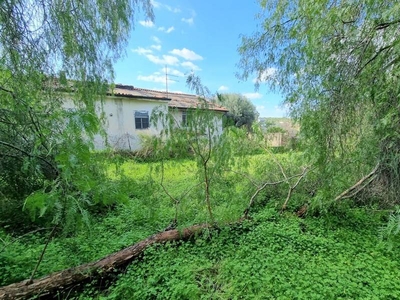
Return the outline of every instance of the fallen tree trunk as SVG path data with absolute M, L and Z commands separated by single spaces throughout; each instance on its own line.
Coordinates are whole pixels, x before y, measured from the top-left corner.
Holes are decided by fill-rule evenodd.
M 141 254 L 149 246 L 156 243 L 163 243 L 167 242 L 187 239 L 195 234 L 200 232 L 204 229 L 210 227 L 209 223 L 200 225 L 195 225 L 182 230 L 171 230 L 162 232 L 154 235 L 122 250 L 109 255 L 97 261 L 88 263 L 72 268 L 53 273 L 42 278 L 33 280 L 27 280 L 6 286 L 0 288 L 0 299 L 25 299 L 34 296 L 43 296 L 51 294 L 86 280 L 100 276 L 104 276 L 111 272 L 115 269 L 127 265 Z

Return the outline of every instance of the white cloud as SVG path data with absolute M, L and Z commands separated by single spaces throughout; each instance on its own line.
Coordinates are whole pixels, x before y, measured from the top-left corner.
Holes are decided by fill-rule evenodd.
M 140 24 L 145 27 L 150 27 L 148 28 L 154 27 L 154 23 L 150 20 L 145 20 L 147 21 L 139 21 Z
M 164 5 L 165 8 L 170 11 L 174 13 L 178 13 L 182 11 L 178 8 L 175 8 L 168 5 Z
M 258 77 L 257 77 L 253 79 L 253 83 L 256 83 L 265 82 L 271 79 L 276 75 L 277 71 L 277 69 L 272 67 L 270 68 L 268 68 L 259 74 Z
M 190 18 L 183 18 L 180 20 L 190 25 L 193 25 L 194 23 L 194 18 L 192 17 Z
M 132 49 L 132 52 L 139 53 L 137 54 L 143 55 L 152 53 L 152 50 L 143 48 L 141 47 L 139 47 L 135 49 Z
M 187 60 L 202 60 L 203 58 L 203 57 L 195 53 L 195 52 L 185 48 L 184 48 L 180 50 L 178 49 L 174 49 L 171 51 L 169 53 L 182 57 Z
M 162 55 L 162 58 L 159 58 L 161 57 L 150 54 L 147 54 L 146 57 L 152 62 L 156 64 L 169 65 L 176 65 L 179 63 L 179 59 L 173 56 L 167 55 Z
M 201 69 L 196 65 L 191 62 L 187 61 L 186 61 L 182 63 L 181 62 L 181 66 L 188 68 L 194 71 L 200 71 Z
M 230 89 L 226 86 L 223 85 L 219 87 L 218 90 L 219 91 L 226 91 Z
M 172 26 L 167 29 L 164 27 L 159 27 L 158 30 L 163 32 L 170 33 L 173 31 L 174 31 L 175 28 Z
M 157 37 L 156 36 L 152 36 L 152 40 L 157 43 L 160 44 L 161 44 L 161 40 Z
M 261 94 L 257 92 L 255 93 L 244 93 L 243 95 L 249 99 L 258 99 L 262 98 L 262 94 Z
M 165 68 L 165 67 L 160 71 L 163 72 L 165 75 L 166 71 L 168 75 L 169 75 L 177 76 L 182 77 L 186 75 L 182 72 L 178 70 L 170 68 Z
M 165 76 L 157 75 L 156 75 L 152 74 L 154 75 L 142 76 L 144 75 L 139 75 L 137 78 L 138 80 L 150 82 L 163 83 L 165 83 Z
M 151 49 L 152 48 L 159 51 L 161 50 L 161 45 L 151 45 Z
M 154 0 L 151 0 L 151 4 L 152 4 L 154 8 L 164 8 L 171 12 L 176 13 L 178 13 L 182 11 L 178 8 L 175 8 L 168 5 L 163 4 Z

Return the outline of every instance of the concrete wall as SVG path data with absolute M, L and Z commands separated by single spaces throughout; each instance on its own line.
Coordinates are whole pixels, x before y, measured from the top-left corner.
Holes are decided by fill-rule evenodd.
M 103 110 L 106 120 L 106 126 L 107 140 L 110 147 L 114 149 L 121 149 L 134 151 L 141 149 L 141 135 L 157 135 L 160 131 L 160 125 L 156 126 L 159 128 L 154 127 L 151 123 L 151 117 L 153 110 L 158 109 L 167 110 L 167 101 L 152 101 L 119 97 L 107 97 L 103 105 Z M 144 111 L 148 112 L 150 119 L 150 127 L 146 129 L 135 129 L 135 111 Z M 95 145 L 96 149 L 105 149 L 104 139 L 99 136 L 95 140 Z
M 133 151 L 141 149 L 141 135 L 155 135 L 159 134 L 161 126 L 160 123 L 156 127 L 152 125 L 151 116 L 154 109 L 160 109 L 165 112 L 168 108 L 168 101 L 146 100 L 136 99 L 124 97 L 107 96 L 103 103 L 99 103 L 97 107 L 97 111 L 99 115 L 104 115 L 105 121 L 105 125 L 106 139 L 99 134 L 94 137 L 94 145 L 97 150 L 101 150 L 106 148 L 108 142 L 108 146 L 114 149 L 132 150 Z M 135 111 L 147 111 L 150 118 L 150 126 L 146 129 L 135 129 Z M 65 109 L 75 109 L 73 102 L 70 98 L 66 97 L 63 105 Z
M 161 121 L 158 122 L 157 126 L 153 126 L 151 120 L 152 112 L 156 109 L 165 112 L 168 110 L 168 101 L 144 100 L 134 98 L 111 96 L 107 96 L 102 105 L 99 103 L 97 110 L 99 115 L 103 115 L 105 119 L 105 126 L 106 138 L 100 135 L 95 135 L 94 142 L 95 149 L 100 150 L 104 149 L 108 146 L 116 150 L 118 149 L 136 151 L 141 149 L 141 135 L 158 135 L 162 129 Z M 135 111 L 147 111 L 150 118 L 150 126 L 146 129 L 136 129 L 135 124 Z M 213 135 L 221 135 L 223 130 L 222 125 L 222 113 L 216 113 L 214 120 L 217 130 Z M 173 109 L 171 112 L 175 119 L 177 124 L 181 125 L 182 119 L 182 114 L 183 110 Z M 64 109 L 74 109 L 73 101 L 66 96 L 64 104 Z
M 222 119 L 223 113 L 221 112 L 212 112 L 215 116 L 213 119 L 213 127 L 217 129 L 216 132 L 213 133 L 218 136 L 219 136 L 222 134 L 223 130 L 223 123 Z M 170 111 L 175 120 L 175 123 L 180 126 L 181 126 L 182 122 L 182 114 L 184 110 L 178 109 L 171 109 Z

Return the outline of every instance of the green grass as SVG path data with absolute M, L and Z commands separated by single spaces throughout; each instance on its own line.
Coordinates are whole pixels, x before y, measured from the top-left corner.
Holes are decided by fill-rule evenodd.
M 252 219 L 229 227 L 223 224 L 237 220 L 242 214 L 255 188 L 241 173 L 247 173 L 255 182 L 274 181 L 281 176 L 280 171 L 269 155 L 255 155 L 237 159 L 233 172 L 227 170 L 221 178 L 215 178 L 212 184 L 212 203 L 214 212 L 220 228 L 207 232 L 193 240 L 150 247 L 141 259 L 135 262 L 106 287 L 88 286 L 75 298 L 88 299 L 356 299 L 392 299 L 400 297 L 399 268 L 400 249 L 398 237 L 391 238 L 391 248 L 379 238 L 379 231 L 386 221 L 380 214 L 342 204 L 332 207 L 330 211 L 318 217 L 309 216 L 305 219 L 296 218 L 291 212 L 310 199 L 306 187 L 299 186 L 289 204 L 289 211 L 284 215 L 278 213 L 286 195 L 287 186 L 272 186 L 261 193 L 251 214 Z M 173 203 L 160 186 L 161 175 L 159 162 L 141 163 L 130 160 L 109 163 L 108 176 L 118 187 L 118 195 L 123 195 L 124 203 L 96 213 L 91 218 L 91 225 L 69 235 L 61 234 L 51 240 L 36 277 L 98 259 L 128 246 L 164 229 L 174 217 L 175 211 Z M 180 199 L 178 210 L 178 220 L 180 228 L 208 221 L 202 188 L 196 184 L 196 166 L 192 160 L 170 160 L 165 165 L 164 179 L 166 188 L 172 196 Z M 21 236 L 13 236 L 0 229 L 0 286 L 29 278 L 45 242 L 49 229 Z M 275 154 L 289 174 L 297 174 L 300 166 L 300 154 Z M 189 193 L 181 197 L 189 189 Z

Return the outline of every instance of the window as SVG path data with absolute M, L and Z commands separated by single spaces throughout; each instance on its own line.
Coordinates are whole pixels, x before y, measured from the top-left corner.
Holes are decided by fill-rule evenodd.
M 187 111 L 182 111 L 182 124 L 181 122 L 182 127 L 186 127 L 187 125 Z
M 149 116 L 148 111 L 135 111 L 135 128 L 138 129 L 145 129 L 149 128 Z

